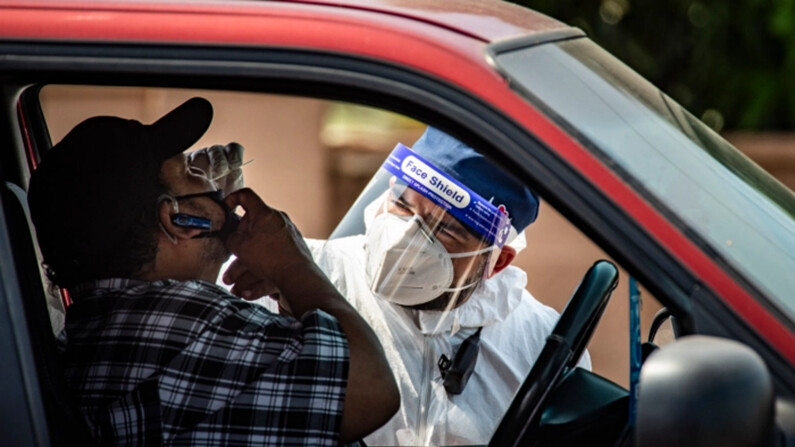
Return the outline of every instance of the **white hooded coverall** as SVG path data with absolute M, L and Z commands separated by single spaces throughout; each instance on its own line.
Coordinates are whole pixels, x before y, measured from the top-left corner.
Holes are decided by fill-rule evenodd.
M 365 439 L 368 445 L 438 445 L 487 444 L 513 397 L 537 358 L 559 317 L 555 310 L 537 301 L 525 288 L 527 280 L 525 272 L 511 265 L 491 278 L 484 280 L 464 304 L 449 311 L 419 311 L 388 302 L 372 294 L 366 273 L 365 236 L 358 235 L 325 241 L 308 239 L 307 243 L 317 263 L 339 290 L 361 314 L 379 337 L 400 388 L 402 404 L 398 413 L 381 428 Z M 452 359 L 459 344 L 481 327 L 480 351 L 474 372 L 462 393 L 457 395 L 447 394 L 437 362 L 442 354 Z M 590 369 L 590 357 L 586 351 L 578 365 Z

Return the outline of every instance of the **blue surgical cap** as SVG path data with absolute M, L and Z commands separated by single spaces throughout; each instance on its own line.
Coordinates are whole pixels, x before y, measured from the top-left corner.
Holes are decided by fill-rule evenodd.
M 539 203 L 538 196 L 503 170 L 488 160 L 482 155 L 456 139 L 437 129 L 429 126 L 412 147 L 413 151 L 431 162 L 437 167 L 497 206 L 503 206 L 511 221 L 511 225 L 520 232 L 537 218 Z

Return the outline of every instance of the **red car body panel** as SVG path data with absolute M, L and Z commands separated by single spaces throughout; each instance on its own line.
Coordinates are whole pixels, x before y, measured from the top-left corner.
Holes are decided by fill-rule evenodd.
M 406 17 L 430 23 L 487 41 L 491 42 L 518 37 L 544 33 L 561 29 L 569 29 L 567 25 L 543 15 L 511 3 L 477 0 L 459 0 L 445 2 L 442 6 L 438 0 L 383 0 L 379 1 L 359 0 L 327 1 L 319 0 L 296 0 L 302 3 L 333 5 L 343 5 L 347 8 L 354 8 Z
M 496 107 L 528 129 L 623 209 L 688 268 L 791 363 L 795 365 L 795 347 L 791 330 L 774 316 L 711 258 L 577 141 L 516 93 L 489 63 L 486 53 L 488 43 L 515 37 L 565 29 L 565 25 L 513 5 L 469 1 L 437 3 L 417 0 L 371 2 L 362 0 L 343 2 L 233 2 L 227 3 L 119 2 L 0 2 L 0 40 L 47 40 L 119 43 L 220 44 L 322 50 L 392 63 L 434 76 L 468 91 Z M 499 10 L 496 18 L 481 15 Z

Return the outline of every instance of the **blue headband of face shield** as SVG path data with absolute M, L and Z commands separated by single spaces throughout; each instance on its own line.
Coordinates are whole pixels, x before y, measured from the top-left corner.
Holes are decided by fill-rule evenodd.
M 208 230 L 198 234 L 193 238 L 201 238 L 212 237 L 224 240 L 235 231 L 240 221 L 240 217 L 229 208 L 224 200 L 224 195 L 222 190 L 213 190 L 204 192 L 184 195 L 173 197 L 176 201 L 202 197 L 206 197 L 213 201 L 224 211 L 225 217 L 223 224 L 218 230 L 210 231 L 212 224 L 211 220 L 203 217 L 182 213 L 177 213 L 171 216 L 171 220 L 174 225 L 186 228 L 193 228 L 197 229 Z
M 398 181 L 406 184 L 419 193 L 428 198 L 466 226 L 472 229 L 491 243 L 501 248 L 506 242 L 510 229 L 510 219 L 499 208 L 428 161 L 405 146 L 399 143 L 383 164 L 382 168 L 394 175 Z

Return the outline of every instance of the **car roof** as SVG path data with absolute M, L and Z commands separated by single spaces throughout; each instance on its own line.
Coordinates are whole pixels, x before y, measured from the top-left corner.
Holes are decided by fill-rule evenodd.
M 0 0 L 0 8 L 7 9 L 19 8 L 55 11 L 82 10 L 97 12 L 98 10 L 136 12 L 158 11 L 162 13 L 177 12 L 229 13 L 234 14 L 271 10 L 292 10 L 309 12 L 322 9 L 329 12 L 357 15 L 378 14 L 380 18 L 409 19 L 438 27 L 489 43 L 524 36 L 535 36 L 570 28 L 568 25 L 531 10 L 498 0 L 461 0 L 440 2 L 436 0 L 346 0 L 342 1 L 322 0 L 279 0 L 275 1 L 205 0 Z
M 487 42 L 493 42 L 520 36 L 535 35 L 567 28 L 569 26 L 542 14 L 501 0 L 461 0 L 449 1 L 429 0 L 345 0 L 341 1 L 323 0 L 298 0 L 299 3 L 307 3 L 340 6 L 411 18 L 444 27 L 462 34 L 466 34 Z
M 497 93 L 487 85 L 497 82 L 505 86 L 504 78 L 492 66 L 488 48 L 491 43 L 513 41 L 537 43 L 561 38 L 561 34 L 581 32 L 575 28 L 515 5 L 493 0 L 465 0 L 437 3 L 433 0 L 344 0 L 252 1 L 230 0 L 0 0 L 0 41 L 25 41 L 86 43 L 106 45 L 123 44 L 210 45 L 257 46 L 348 54 L 361 59 L 371 58 L 424 72 L 464 87 L 483 97 L 493 97 Z M 515 104 L 504 108 L 524 107 L 524 102 L 505 89 L 500 89 L 501 99 Z

